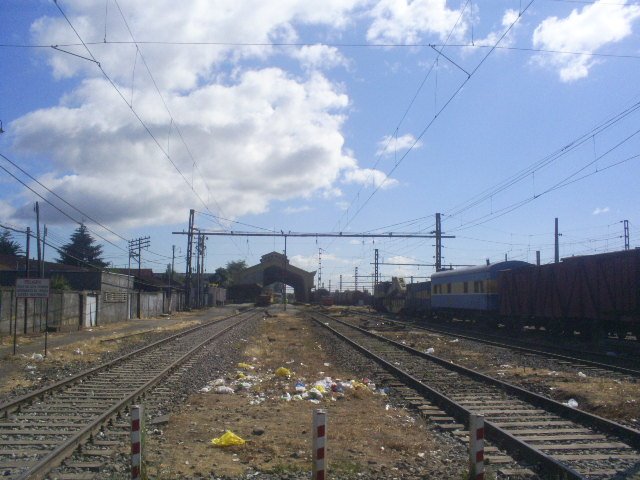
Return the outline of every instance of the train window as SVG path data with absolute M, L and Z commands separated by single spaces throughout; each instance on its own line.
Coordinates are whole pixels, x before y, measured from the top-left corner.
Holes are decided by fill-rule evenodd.
M 463 287 L 464 292 L 465 294 L 468 293 L 468 282 L 464 282 Z
M 452 291 L 452 285 L 451 283 L 447 283 L 447 292 L 449 295 Z
M 482 281 L 474 281 L 474 293 L 483 293 L 484 290 Z

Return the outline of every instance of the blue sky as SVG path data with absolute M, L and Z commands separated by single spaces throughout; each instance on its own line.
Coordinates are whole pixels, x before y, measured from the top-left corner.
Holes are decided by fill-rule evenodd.
M 509 1 L 379 0 L 191 2 L 120 0 L 54 1 L 6 0 L 0 13 L 0 72 L 2 76 L 0 165 L 70 216 L 66 217 L 41 198 L 42 218 L 55 245 L 65 244 L 77 221 L 84 220 L 115 266 L 127 265 L 126 239 L 151 236 L 151 251 L 143 254 L 144 266 L 163 271 L 174 244 L 178 251 L 177 269 L 183 270 L 186 239 L 170 233 L 186 229 L 189 209 L 196 209 L 196 226 L 205 229 L 255 230 L 249 226 L 293 232 L 431 232 L 436 211 L 443 213 L 443 230 L 457 238 L 444 240 L 444 263 L 475 264 L 508 258 L 534 261 L 538 249 L 544 262 L 552 261 L 554 217 L 560 218 L 561 256 L 622 249 L 622 219 L 630 220 L 631 247 L 639 245 L 639 145 L 640 3 L 620 1 Z M 345 288 L 352 286 L 355 266 L 361 276 L 371 275 L 374 248 L 389 263 L 433 263 L 433 239 L 289 239 L 287 247 L 292 264 L 316 271 L 321 248 L 323 284 L 336 288 L 341 273 Z M 250 266 L 268 251 L 284 249 L 283 239 L 210 237 L 205 268 L 211 272 L 231 260 L 245 259 Z M 5 170 L 0 170 L 0 225 L 35 228 L 33 202 L 38 198 Z M 383 266 L 381 275 L 429 276 L 433 267 Z

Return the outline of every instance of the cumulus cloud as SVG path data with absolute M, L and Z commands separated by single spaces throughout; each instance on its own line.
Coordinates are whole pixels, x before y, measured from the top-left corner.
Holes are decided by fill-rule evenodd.
M 153 1 L 129 0 L 123 6 L 126 21 L 138 41 L 148 40 L 190 43 L 207 42 L 244 43 L 264 43 L 294 40 L 297 36 L 294 25 L 319 25 L 340 29 L 349 26 L 352 11 L 363 4 L 364 0 L 326 0 L 321 3 L 293 1 L 279 2 L 275 8 L 272 2 L 241 2 L 230 0 L 217 0 L 206 2 L 190 2 L 182 8 L 176 8 L 175 2 L 168 0 Z M 145 44 L 141 48 L 158 84 L 164 89 L 190 89 L 207 80 L 215 73 L 215 67 L 225 62 L 266 57 L 274 52 L 272 48 L 263 46 L 204 45 L 200 47 L 181 45 L 153 45 Z M 85 42 L 130 41 L 131 37 L 117 8 L 108 8 L 106 18 L 104 3 L 69 0 L 62 7 Z M 105 69 L 119 83 L 131 82 L 132 70 L 136 61 L 140 75 L 139 81 L 146 81 L 142 64 L 136 54 L 136 45 L 94 45 L 90 47 Z M 41 17 L 31 28 L 34 41 L 50 44 L 78 43 L 78 39 L 61 16 Z M 55 53 L 47 58 L 57 77 L 69 77 L 80 73 L 92 75 L 98 73 L 94 64 L 63 53 Z M 67 47 L 74 53 L 87 57 L 84 47 Z
M 347 66 L 347 60 L 340 52 L 337 48 L 325 45 L 311 45 L 309 46 L 303 46 L 292 53 L 293 58 L 298 59 L 303 68 L 308 70 L 327 69 L 334 68 L 340 66 Z
M 533 47 L 557 51 L 576 52 L 594 52 L 606 45 L 618 42 L 632 34 L 633 23 L 640 17 L 640 6 L 636 5 L 613 4 L 598 0 L 594 4 L 585 6 L 581 10 L 575 9 L 565 18 L 559 18 L 555 16 L 546 18 L 535 30 L 533 36 Z M 536 61 L 541 65 L 558 69 L 560 79 L 564 82 L 575 81 L 588 76 L 590 69 L 598 62 L 593 57 L 586 55 L 555 54 L 537 56 Z
M 16 120 L 12 126 L 15 147 L 24 153 L 48 156 L 51 160 L 45 183 L 73 204 L 91 205 L 91 211 L 103 221 L 128 225 L 164 224 L 183 220 L 185 210 L 199 203 L 191 188 L 208 204 L 213 205 L 214 198 L 228 216 L 266 212 L 271 201 L 305 197 L 331 190 L 343 171 L 357 170 L 355 159 L 343 152 L 344 139 L 340 131 L 344 117 L 341 112 L 348 104 L 348 97 L 319 73 L 304 80 L 298 79 L 277 68 L 245 71 L 235 83 L 205 85 L 186 94 L 166 97 L 173 115 L 180 120 L 181 133 L 190 149 L 184 147 L 150 91 L 138 97 L 136 108 L 162 148 L 147 133 L 106 81 L 98 79 L 87 79 L 57 107 L 38 110 Z M 167 160 L 167 150 L 176 168 Z
M 369 187 L 385 189 L 391 188 L 398 185 L 399 182 L 395 179 L 389 177 L 383 172 L 379 170 L 367 168 L 355 168 L 345 171 L 343 181 L 346 183 L 354 183 Z
M 462 38 L 467 31 L 468 25 L 465 18 L 461 18 L 457 26 L 456 23 L 461 16 L 461 11 L 448 8 L 446 0 L 380 0 L 371 10 L 372 23 L 367 32 L 367 39 L 376 44 L 393 43 L 415 43 L 420 41 L 424 35 L 436 35 L 444 40 L 456 25 L 456 27 L 451 38 Z
M 376 156 L 391 156 L 398 151 L 403 151 L 409 148 L 417 149 L 423 146 L 422 141 L 417 141 L 413 135 L 409 134 L 406 134 L 399 137 L 389 136 L 384 136 L 378 143 L 378 148 L 376 152 Z
M 518 10 L 511 9 L 507 9 L 503 15 L 500 29 L 490 32 L 485 38 L 475 39 L 474 44 L 478 46 L 492 46 L 496 44 L 506 29 L 518 20 L 519 14 Z M 515 32 L 518 27 L 518 23 L 515 23 L 514 27 L 508 32 L 506 36 L 502 39 L 501 46 L 510 46 L 514 44 Z
M 45 55 L 55 78 L 76 78 L 76 87 L 64 95 L 56 106 L 33 111 L 11 123 L 13 147 L 20 153 L 48 159 L 47 170 L 39 176 L 46 185 L 72 203 L 84 206 L 97 218 L 112 225 L 127 226 L 160 225 L 184 220 L 184 210 L 203 203 L 231 217 L 268 211 L 271 201 L 313 197 L 334 198 L 341 196 L 340 182 L 381 185 L 385 177 L 381 172 L 360 169 L 352 153 L 344 145 L 343 128 L 349 100 L 341 85 L 328 80 L 320 70 L 348 65 L 344 56 L 334 47 L 319 45 L 298 47 L 232 46 L 234 42 L 266 43 L 296 41 L 299 27 L 326 27 L 333 33 L 349 27 L 358 9 L 371 6 L 373 0 L 327 0 L 320 2 L 289 1 L 277 3 L 222 0 L 189 3 L 189 8 L 175 8 L 174 2 L 130 0 L 122 4 L 126 25 L 117 8 L 109 8 L 81 0 L 67 0 L 62 8 L 120 92 L 116 92 L 93 62 L 53 50 Z M 30 25 L 33 41 L 45 44 L 78 43 L 78 39 L 62 16 L 42 17 Z M 305 73 L 297 77 L 279 68 L 259 68 L 260 61 L 275 55 L 288 55 L 299 62 Z M 191 43 L 225 41 L 227 45 L 140 45 L 107 43 L 131 40 L 128 26 L 140 42 L 151 40 Z M 83 47 L 64 47 L 74 54 L 90 57 Z M 50 220 L 67 221 L 55 211 L 45 212 Z M 18 209 L 17 217 L 28 215 L 27 209 Z M 144 123 L 132 115 L 131 107 Z M 385 188 L 396 182 L 386 181 Z
M 601 208 L 602 207 L 598 207 L 591 213 L 594 215 L 598 215 L 602 214 L 607 213 L 611 210 L 610 209 L 609 207 L 605 207 Z
M 299 213 L 306 212 L 311 210 L 311 207 L 307 205 L 303 205 L 298 207 L 289 206 L 284 209 L 284 213 L 287 214 L 294 214 Z

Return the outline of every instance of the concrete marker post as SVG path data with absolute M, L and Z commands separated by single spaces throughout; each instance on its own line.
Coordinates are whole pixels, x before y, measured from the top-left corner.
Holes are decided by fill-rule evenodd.
M 485 476 L 484 459 L 484 418 L 482 415 L 470 414 L 469 431 L 470 447 L 469 451 L 470 457 L 470 480 L 484 480 Z
M 145 477 L 143 465 L 143 442 L 144 418 L 144 409 L 142 405 L 132 405 L 130 414 L 131 418 L 131 480 L 144 480 Z
M 323 409 L 316 409 L 313 413 L 313 456 L 313 461 L 312 480 L 327 480 L 326 436 L 327 412 Z

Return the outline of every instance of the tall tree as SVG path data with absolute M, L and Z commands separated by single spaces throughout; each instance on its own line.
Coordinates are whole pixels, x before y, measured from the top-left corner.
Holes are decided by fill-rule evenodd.
M 84 224 L 80 225 L 71 236 L 70 242 L 63 246 L 60 250 L 60 257 L 57 262 L 64 264 L 85 267 L 92 266 L 100 268 L 104 268 L 107 264 L 102 258 L 102 246 L 95 243 L 95 241 Z
M 0 254 L 12 255 L 16 255 L 20 252 L 21 248 L 19 244 L 13 240 L 11 232 L 7 229 L 3 229 L 5 230 L 0 234 Z
M 235 283 L 240 273 L 247 269 L 246 261 L 242 260 L 232 261 L 228 262 L 226 266 L 226 270 L 228 274 L 228 284 L 231 285 Z

